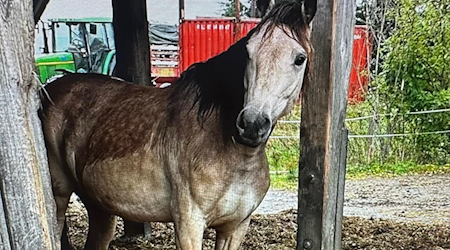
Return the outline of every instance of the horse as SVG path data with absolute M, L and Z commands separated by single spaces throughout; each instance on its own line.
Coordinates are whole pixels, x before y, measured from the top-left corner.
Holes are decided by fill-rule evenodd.
M 316 11 L 316 1 L 305 0 L 301 2 L 284 2 L 274 5 L 254 29 L 224 52 L 204 62 L 191 65 L 171 87 L 163 89 L 135 85 L 113 77 L 96 74 L 68 74 L 47 85 L 39 113 L 42 123 L 57 214 L 56 239 L 61 240 L 69 198 L 74 191 L 86 206 L 89 219 L 89 229 L 85 249 L 107 249 L 114 234 L 116 215 L 135 222 L 174 222 L 176 247 L 182 250 L 201 250 L 204 229 L 211 228 L 217 230 L 215 250 L 237 250 L 248 230 L 251 215 L 262 201 L 270 185 L 269 167 L 265 151 L 267 141 L 278 119 L 289 112 L 299 97 L 313 50 L 310 40 L 310 23 Z

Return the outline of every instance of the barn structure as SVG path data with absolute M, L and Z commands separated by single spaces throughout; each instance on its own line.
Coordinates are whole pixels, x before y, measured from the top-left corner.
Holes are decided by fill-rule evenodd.
M 38 85 L 33 72 L 34 61 L 33 57 L 34 25 L 50 0 L 19 1 L 7 0 L 0 7 L 0 119 L 4 121 L 0 129 L 0 249 L 57 249 L 57 239 L 52 238 L 55 221 L 54 207 L 42 133 L 36 111 L 39 106 Z M 346 155 L 347 132 L 344 126 L 348 82 L 351 63 L 351 54 L 355 4 L 353 0 L 323 0 L 318 2 L 317 14 L 313 22 L 312 40 L 315 48 L 312 73 L 310 79 L 303 92 L 301 134 L 301 154 L 299 165 L 299 188 L 298 239 L 297 250 L 306 249 L 340 249 Z M 144 85 L 150 83 L 150 62 L 146 7 L 146 1 L 112 0 L 117 54 L 117 75 L 129 81 Z M 180 0 L 180 16 L 183 16 L 184 1 Z

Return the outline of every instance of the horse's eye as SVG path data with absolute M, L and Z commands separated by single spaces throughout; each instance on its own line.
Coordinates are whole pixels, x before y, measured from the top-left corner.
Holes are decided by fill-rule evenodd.
M 294 63 L 296 66 L 300 66 L 305 62 L 306 58 L 304 55 L 298 55 L 295 60 Z

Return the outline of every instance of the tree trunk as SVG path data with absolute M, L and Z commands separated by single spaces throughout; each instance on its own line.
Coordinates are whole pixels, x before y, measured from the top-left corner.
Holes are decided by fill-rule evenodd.
M 113 23 L 115 36 L 116 56 L 116 62 L 115 75 L 125 80 L 141 85 L 151 85 L 150 62 L 150 48 L 149 41 L 148 24 L 146 12 L 146 1 L 139 0 L 138 1 L 112 0 L 113 10 Z
M 0 6 L 0 119 L 1 123 L 0 130 L 0 191 L 1 195 L 0 204 L 0 248 L 17 250 L 38 249 L 56 249 L 53 231 L 56 224 L 55 206 L 51 189 L 51 184 L 41 124 L 36 112 L 40 104 L 38 96 L 38 80 L 33 72 L 34 62 L 34 30 L 33 7 L 32 1 L 21 1 L 5 0 Z

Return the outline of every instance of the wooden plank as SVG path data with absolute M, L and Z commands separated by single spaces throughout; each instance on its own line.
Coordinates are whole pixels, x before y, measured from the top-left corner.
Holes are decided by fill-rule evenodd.
M 34 53 L 33 49 L 34 37 L 34 31 L 33 12 L 33 6 L 31 1 L 14 1 L 8 0 L 0 6 L 0 48 L 4 48 L 0 54 L 0 120 L 4 122 L 0 128 L 0 192 L 1 202 L 0 223 L 2 249 L 24 250 L 33 249 L 56 249 L 53 230 L 56 223 L 55 207 L 51 189 L 51 184 L 40 121 L 37 115 L 37 110 L 40 105 L 38 95 L 39 82 L 33 72 L 34 68 Z
M 301 155 L 299 165 L 299 198 L 297 250 L 305 249 L 322 250 L 340 249 L 344 186 L 345 180 L 346 149 L 347 133 L 344 124 L 346 110 L 348 82 L 350 72 L 352 48 L 355 4 L 353 0 L 318 1 L 317 11 L 312 24 L 312 42 L 315 49 L 315 53 L 312 64 L 311 81 L 303 90 L 301 126 L 300 138 L 301 142 Z
M 116 56 L 116 62 L 115 75 L 128 81 L 141 85 L 152 85 L 150 71 L 150 49 L 146 8 L 146 1 L 142 1 L 112 0 L 113 12 L 113 23 L 115 36 Z

